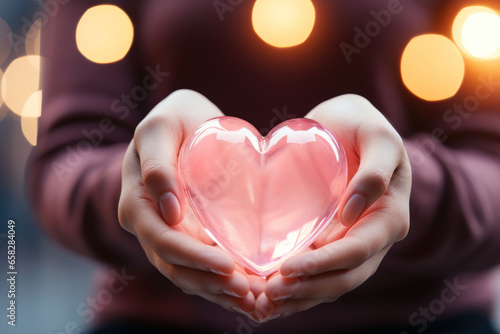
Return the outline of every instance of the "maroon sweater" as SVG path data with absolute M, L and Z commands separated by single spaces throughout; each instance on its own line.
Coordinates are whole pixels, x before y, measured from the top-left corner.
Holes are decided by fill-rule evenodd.
M 440 102 L 426 102 L 410 94 L 401 82 L 399 67 L 402 51 L 412 36 L 427 33 L 450 35 L 453 18 L 463 6 L 470 5 L 475 1 L 395 0 L 314 1 L 317 17 L 313 33 L 303 45 L 280 50 L 266 44 L 254 33 L 251 23 L 252 1 L 156 0 L 126 1 L 102 1 L 116 3 L 130 15 L 135 27 L 135 39 L 131 50 L 123 60 L 113 64 L 101 65 L 90 62 L 77 51 L 74 31 L 79 18 L 88 8 L 102 2 L 73 0 L 60 6 L 58 14 L 50 19 L 43 33 L 43 110 L 39 126 L 39 139 L 29 164 L 28 182 L 35 211 L 43 228 L 60 243 L 77 252 L 96 259 L 134 278 L 116 280 L 111 268 L 102 270 L 101 282 L 111 290 L 113 298 L 93 312 L 79 312 L 89 322 L 96 316 L 102 322 L 123 319 L 154 322 L 169 326 L 235 332 L 243 318 L 197 297 L 185 295 L 152 267 L 134 237 L 120 228 L 117 217 L 122 158 L 136 126 L 156 104 L 174 90 L 189 88 L 204 94 L 226 114 L 246 119 L 263 132 L 287 118 L 303 116 L 318 103 L 343 93 L 355 93 L 366 97 L 384 114 L 403 137 L 413 166 L 413 188 L 411 198 L 411 229 L 407 238 L 393 247 L 374 276 L 361 286 L 333 303 L 324 304 L 286 319 L 274 321 L 255 329 L 255 333 L 310 332 L 384 324 L 410 324 L 419 329 L 435 315 L 474 309 L 489 312 L 492 299 L 488 271 L 500 262 L 500 77 L 498 60 L 478 64 L 466 59 L 466 79 L 456 97 Z M 388 6 L 398 9 L 377 35 L 362 45 L 356 38 L 357 32 Z M 340 46 L 343 41 L 358 50 L 347 57 Z M 474 105 L 477 89 L 490 95 Z M 217 13 L 214 4 L 226 3 L 225 11 Z M 430 308 L 426 316 L 421 309 Z

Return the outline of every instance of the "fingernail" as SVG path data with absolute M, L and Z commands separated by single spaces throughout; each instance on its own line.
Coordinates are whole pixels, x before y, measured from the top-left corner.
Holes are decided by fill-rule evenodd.
M 351 225 L 358 219 L 366 204 L 364 197 L 358 194 L 354 194 L 348 201 L 343 210 L 342 216 L 342 220 L 345 225 Z
M 288 295 L 283 295 L 272 298 L 273 301 L 279 301 L 287 299 L 291 297 L 293 295 L 289 294 L 286 294 Z
M 162 195 L 159 199 L 159 205 L 162 217 L 169 224 L 175 224 L 180 216 L 180 205 L 178 199 L 173 193 L 169 192 Z
M 290 273 L 289 273 L 285 275 L 282 274 L 283 277 L 286 278 L 293 278 L 300 277 L 301 275 L 300 273 L 296 272 L 292 272 Z
M 213 273 L 224 276 L 229 276 L 232 274 L 228 274 L 223 272 L 222 271 L 210 268 L 210 271 Z
M 225 289 L 221 290 L 227 295 L 238 298 L 242 298 L 243 296 L 238 295 L 236 292 L 229 290 Z

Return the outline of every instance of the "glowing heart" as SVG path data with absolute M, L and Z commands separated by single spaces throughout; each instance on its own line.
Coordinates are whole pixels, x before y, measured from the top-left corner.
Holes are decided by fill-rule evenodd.
M 185 140 L 179 156 L 180 177 L 193 212 L 209 235 L 224 249 L 243 265 L 263 277 L 275 272 L 285 260 L 308 247 L 328 224 L 336 212 L 347 181 L 347 166 L 344 150 L 335 136 L 319 123 L 308 119 L 294 119 L 281 123 L 263 138 L 253 126 L 238 118 L 224 116 L 207 121 Z

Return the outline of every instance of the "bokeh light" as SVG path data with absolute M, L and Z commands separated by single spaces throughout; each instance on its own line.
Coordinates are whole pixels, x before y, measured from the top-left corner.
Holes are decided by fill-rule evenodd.
M 42 101 L 42 90 L 33 93 L 28 99 L 25 104 L 23 108 L 21 121 L 21 125 L 22 131 L 24 135 L 27 140 L 32 146 L 36 146 L 37 142 L 38 128 L 38 119 L 41 115 Z
M 32 117 L 23 117 L 21 120 L 21 125 L 22 131 L 24 135 L 27 140 L 32 146 L 36 146 L 37 145 L 38 125 L 38 118 Z
M 21 116 L 24 105 L 30 96 L 35 92 L 39 90 L 40 64 L 40 56 L 30 55 L 15 59 L 7 68 L 3 76 L 0 87 L 1 93 L 5 103 L 13 112 Z
M 401 73 L 403 82 L 412 93 L 421 98 L 428 101 L 436 101 L 446 99 L 454 96 L 462 84 L 464 77 L 465 69 L 463 57 L 455 44 L 447 38 L 441 35 L 429 34 L 415 37 L 409 42 L 404 51 L 401 62 Z
M 258 36 L 267 43 L 273 46 L 282 48 L 295 46 L 304 42 L 310 35 L 314 26 L 315 20 L 315 10 L 311 0 L 257 0 L 253 6 L 252 21 L 254 29 Z
M 11 30 L 8 24 L 1 18 L 0 19 L 0 65 L 6 60 L 9 55 L 11 51 L 11 43 L 8 36 L 11 34 Z
M 26 54 L 29 55 L 40 55 L 40 51 L 41 29 L 41 20 L 38 20 L 33 23 L 28 32 L 26 36 L 25 46 L 26 48 Z
M 1 84 L 3 76 L 3 73 L 0 69 L 0 110 L 2 106 L 4 101 L 3 102 L 3 98 L 1 92 Z
M 121 9 L 112 5 L 100 5 L 88 9 L 81 18 L 76 29 L 76 40 L 79 51 L 88 59 L 94 62 L 103 64 L 115 62 L 121 60 L 128 52 L 132 44 L 134 33 L 132 22 L 126 13 Z
M 455 19 L 453 26 L 453 37 L 456 43 L 463 52 L 468 56 L 473 58 L 486 60 L 496 58 L 500 56 L 500 16 L 490 8 L 482 6 L 471 6 L 461 10 Z
M 24 117 L 29 117 L 36 118 L 41 116 L 42 96 L 42 91 L 40 90 L 35 92 L 27 99 L 27 100 L 23 108 L 21 116 Z

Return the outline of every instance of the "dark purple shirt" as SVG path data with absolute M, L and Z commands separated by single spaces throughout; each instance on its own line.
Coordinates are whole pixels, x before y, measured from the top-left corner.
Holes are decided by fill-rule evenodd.
M 104 287 L 119 286 L 118 272 L 129 275 L 125 285 L 97 315 L 101 323 L 123 319 L 153 322 L 168 326 L 234 333 L 244 319 L 198 297 L 185 295 L 150 265 L 136 239 L 120 227 L 117 217 L 123 155 L 137 125 L 157 103 L 174 90 L 189 88 L 204 94 L 226 114 L 246 119 L 264 133 L 286 118 L 303 116 L 320 102 L 344 93 L 356 93 L 368 98 L 388 119 L 403 137 L 413 168 L 413 188 L 411 198 L 411 228 L 408 237 L 393 247 L 374 276 L 361 286 L 333 303 L 324 304 L 286 319 L 274 321 L 254 329 L 255 333 L 330 331 L 382 324 L 410 324 L 420 329 L 424 318 L 418 309 L 440 299 L 446 307 L 438 312 L 445 314 L 471 309 L 489 312 L 493 298 L 488 272 L 500 262 L 500 84 L 499 61 L 477 63 L 467 59 L 465 81 L 456 97 L 439 102 L 426 102 L 412 95 L 402 84 L 399 67 L 402 51 L 412 37 L 426 33 L 438 33 L 450 37 L 453 19 L 462 7 L 486 1 L 384 0 L 314 1 L 317 17 L 313 32 L 305 43 L 294 48 L 278 49 L 265 44 L 253 31 L 251 20 L 252 0 L 224 1 L 230 9 L 221 14 L 214 9 L 214 1 L 192 0 L 90 1 L 74 0 L 60 6 L 59 13 L 49 20 L 43 32 L 43 110 L 39 125 L 39 138 L 29 166 L 28 182 L 31 196 L 40 223 L 50 235 L 68 248 L 112 266 L 117 272 L 104 269 L 99 281 Z M 91 63 L 78 52 L 74 38 L 77 21 L 87 8 L 100 3 L 116 3 L 130 15 L 135 27 L 135 39 L 131 50 L 122 61 L 105 65 Z M 356 45 L 356 27 L 363 31 L 375 14 L 389 6 L 398 9 L 368 43 Z M 456 106 L 469 102 L 480 85 L 492 94 L 471 111 L 459 113 Z M 359 50 L 347 56 L 340 46 L 344 42 Z

